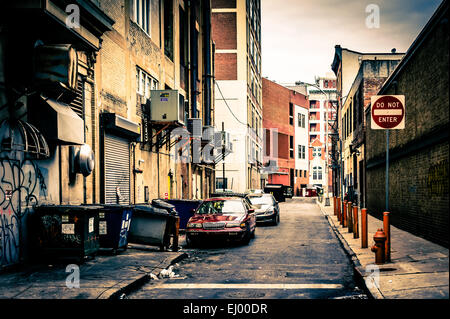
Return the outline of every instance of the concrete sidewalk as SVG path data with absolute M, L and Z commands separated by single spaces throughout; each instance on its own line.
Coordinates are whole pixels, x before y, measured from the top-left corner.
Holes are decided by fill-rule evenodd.
M 42 265 L 26 265 L 14 270 L 0 273 L 0 299 L 99 299 L 118 298 L 123 294 L 146 283 L 150 278 L 150 274 L 158 275 L 160 271 L 185 258 L 188 254 L 181 252 L 160 252 L 158 248 L 133 244 L 127 250 L 116 255 L 100 255 L 91 260 L 79 265 L 80 288 L 67 288 L 66 279 L 72 272 L 65 272 L 68 264 Z
M 391 261 L 379 266 L 379 277 L 374 275 L 375 273 L 370 271 L 371 265 L 375 265 L 375 254 L 369 249 L 374 245 L 373 237 L 378 228 L 383 228 L 383 222 L 373 217 L 368 214 L 368 248 L 361 249 L 361 214 L 358 212 L 360 238 L 354 240 L 353 233 L 349 233 L 347 227 L 342 227 L 334 213 L 333 200 L 331 197 L 329 206 L 324 206 L 325 202 L 317 203 L 346 250 L 351 257 L 356 271 L 363 280 L 372 296 L 377 299 L 449 299 L 449 250 L 443 247 L 399 229 L 391 225 Z

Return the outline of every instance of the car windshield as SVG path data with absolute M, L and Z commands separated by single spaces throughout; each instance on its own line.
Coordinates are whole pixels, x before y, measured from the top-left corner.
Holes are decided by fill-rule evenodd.
M 224 214 L 237 215 L 241 215 L 245 213 L 245 208 L 241 200 L 216 200 L 214 201 L 206 201 L 201 204 L 196 213 L 199 214 Z
M 271 196 L 263 196 L 259 197 L 260 196 L 256 197 L 251 197 L 249 198 L 252 204 L 255 205 L 271 205 L 273 204 L 273 200 L 272 200 Z

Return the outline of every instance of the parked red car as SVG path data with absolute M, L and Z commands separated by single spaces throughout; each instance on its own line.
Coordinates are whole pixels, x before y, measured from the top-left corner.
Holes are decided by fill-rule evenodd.
M 232 241 L 239 241 L 248 244 L 250 239 L 254 237 L 256 225 L 256 217 L 254 209 L 250 207 L 247 201 L 242 198 L 236 197 L 220 197 L 207 199 L 196 209 L 193 216 L 189 219 L 186 230 L 186 241 L 189 246 L 203 242 L 207 242 L 212 239 Z

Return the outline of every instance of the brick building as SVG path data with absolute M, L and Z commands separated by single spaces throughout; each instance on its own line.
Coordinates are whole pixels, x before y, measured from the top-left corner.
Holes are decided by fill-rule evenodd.
M 342 161 L 344 168 L 344 189 L 346 192 L 350 190 L 356 191 L 357 198 L 352 201 L 361 207 L 366 207 L 366 186 L 365 165 L 365 140 L 366 132 L 369 127 L 365 119 L 364 111 L 370 103 L 371 96 L 375 95 L 381 87 L 384 82 L 393 71 L 398 64 L 400 60 L 386 60 L 379 59 L 375 60 L 366 60 L 362 61 L 359 71 L 351 87 L 347 98 L 341 110 L 342 114 L 341 123 L 343 147 Z
M 194 117 L 200 123 L 200 133 L 205 128 L 214 127 L 212 45 L 210 30 L 210 2 L 174 0 L 77 1 L 75 6 L 68 1 L 50 1 L 17 1 L 0 4 L 0 102 L 3 106 L 0 110 L 1 172 L 0 193 L 7 195 L 0 197 L 0 266 L 17 263 L 27 256 L 27 219 L 35 206 L 42 203 L 61 204 L 117 203 L 128 204 L 148 202 L 155 198 L 206 198 L 214 188 L 214 164 L 193 152 L 182 160 L 177 142 L 180 130 L 188 136 L 192 132 L 185 129 Z M 158 118 L 155 111 L 158 102 L 166 102 L 171 98 L 168 112 Z M 201 147 L 212 144 L 208 141 L 201 141 Z M 80 151 L 88 158 L 76 156 Z
M 395 226 L 448 247 L 449 241 L 449 191 L 448 184 L 449 150 L 448 138 L 449 124 L 449 69 L 448 1 L 443 1 L 429 21 L 407 51 L 405 56 L 377 93 L 379 95 L 404 95 L 406 107 L 405 130 L 390 130 L 389 147 L 389 178 L 390 182 L 389 195 L 389 203 L 390 219 Z M 380 218 L 385 209 L 385 156 L 386 138 L 384 130 L 367 129 L 366 133 L 367 207 L 369 212 Z M 370 106 L 365 109 L 366 123 L 370 122 Z
M 308 101 L 306 96 L 293 90 L 287 88 L 265 78 L 263 78 L 263 126 L 266 132 L 266 151 L 264 155 L 264 163 L 267 165 L 270 160 L 276 165 L 275 171 L 268 172 L 268 183 L 287 185 L 293 187 L 295 194 L 300 194 L 302 188 L 306 188 L 308 181 L 308 160 L 307 156 L 308 150 L 308 123 L 307 119 Z M 271 152 L 275 146 L 277 152 Z M 271 133 L 270 130 L 276 130 Z
M 337 102 L 336 79 L 334 76 L 321 77 L 316 77 L 316 81 L 315 86 L 308 86 L 308 97 L 310 105 L 309 110 L 309 123 L 310 167 L 310 175 L 309 184 L 320 186 L 324 189 L 325 194 L 333 192 L 332 182 L 333 178 L 330 168 L 331 160 L 330 156 L 332 144 L 332 134 L 334 130 L 333 124 L 336 119 L 337 107 Z
M 336 119 L 338 138 L 333 138 L 332 153 L 334 184 L 334 193 L 343 198 L 345 193 L 353 189 L 354 177 L 358 169 L 360 158 L 355 161 L 356 156 L 354 150 L 350 146 L 353 141 L 356 127 L 355 116 L 355 103 L 353 103 L 360 95 L 354 95 L 357 91 L 360 93 L 364 90 L 359 90 L 362 78 L 365 71 L 366 77 L 374 78 L 372 86 L 376 84 L 380 85 L 393 69 L 395 65 L 404 55 L 404 53 L 398 53 L 394 50 L 389 53 L 363 53 L 343 48 L 339 45 L 336 45 L 334 58 L 331 67 L 336 76 L 337 102 L 337 110 Z M 370 97 L 370 93 L 367 93 L 366 99 Z M 363 84 L 370 84 L 366 80 Z M 380 63 L 376 61 L 385 61 Z
M 261 188 L 263 183 L 260 172 L 262 161 L 262 107 L 261 56 L 261 11 L 260 0 L 212 0 L 212 34 L 215 45 L 214 65 L 216 78 L 215 93 L 215 121 L 218 128 L 224 123 L 225 131 L 229 132 L 233 152 L 226 157 L 225 164 L 221 160 L 216 167 L 216 186 L 230 189 L 241 192 L 251 189 Z

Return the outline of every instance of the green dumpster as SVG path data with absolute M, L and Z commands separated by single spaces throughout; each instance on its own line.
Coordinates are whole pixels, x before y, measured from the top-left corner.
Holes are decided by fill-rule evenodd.
M 49 258 L 54 259 L 68 258 L 82 260 L 86 257 L 96 255 L 99 249 L 99 212 L 102 208 L 102 206 L 91 205 L 87 206 L 63 205 L 43 205 L 35 207 L 36 235 L 37 245 L 39 256 L 45 259 Z

